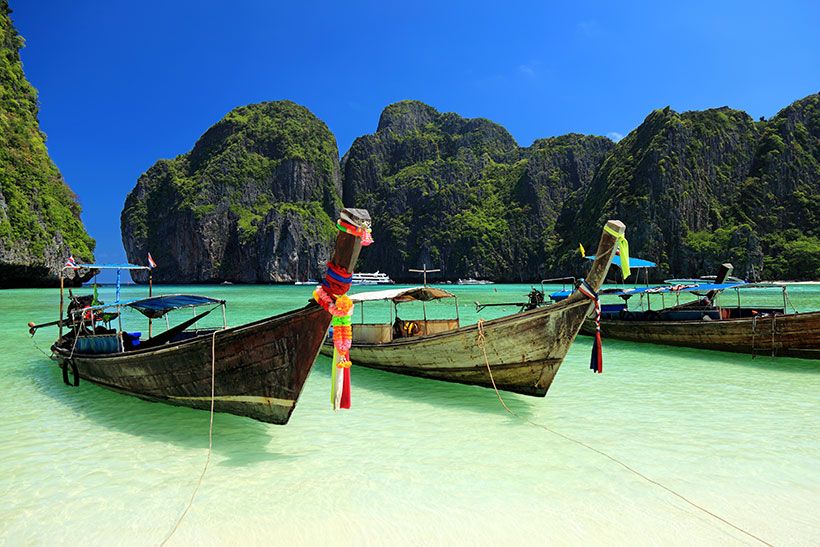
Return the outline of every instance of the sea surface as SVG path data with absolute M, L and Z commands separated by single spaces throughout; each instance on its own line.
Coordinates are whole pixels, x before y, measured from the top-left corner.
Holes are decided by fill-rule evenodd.
M 743 355 L 604 340 L 604 375 L 594 375 L 588 368 L 591 338 L 577 338 L 545 399 L 502 393 L 505 402 L 519 417 L 508 415 L 492 390 L 420 379 L 353 367 L 353 409 L 334 413 L 329 405 L 330 360 L 319 356 L 288 426 L 274 426 L 227 414 L 215 414 L 212 459 L 194 503 L 168 544 L 360 545 L 365 544 L 508 544 L 753 545 L 760 543 L 598 453 L 529 422 L 537 423 L 603 452 L 737 526 L 774 545 L 820 545 L 820 361 Z M 45 356 L 57 330 L 44 327 L 32 340 L 25 323 L 56 319 L 58 291 L 49 290 L 0 290 L 0 545 L 90 544 L 157 545 L 169 534 L 192 494 L 207 457 L 209 413 L 142 401 L 82 382 L 78 388 L 64 386 L 59 369 Z M 300 306 L 309 298 L 312 286 L 222 286 L 158 287 L 158 293 L 191 292 L 227 299 L 229 324 L 236 325 Z M 457 295 L 462 325 L 478 320 L 474 302 L 521 301 L 531 285 L 446 286 Z M 801 311 L 820 310 L 820 286 L 790 286 L 791 302 Z M 455 312 L 451 303 L 429 303 L 426 313 L 439 318 Z M 367 304 L 366 316 L 389 318 L 388 308 Z M 512 308 L 487 308 L 480 316 L 487 319 L 516 311 Z M 761 291 L 754 296 L 774 305 L 780 299 L 778 291 Z M 145 287 L 125 287 L 123 298 L 141 297 Z M 145 319 L 126 317 L 135 330 L 144 330 Z M 104 287 L 100 298 L 113 302 L 113 288 Z M 222 323 L 217 311 L 208 321 Z M 407 309 L 404 319 L 420 311 Z

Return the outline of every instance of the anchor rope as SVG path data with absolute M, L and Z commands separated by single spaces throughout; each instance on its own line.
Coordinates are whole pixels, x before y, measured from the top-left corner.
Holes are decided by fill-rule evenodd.
M 775 355 L 775 329 L 776 313 L 772 313 L 771 334 L 771 356 L 774 357 Z
M 738 531 L 770 547 L 775 547 L 770 543 L 700 505 L 669 487 L 649 477 L 613 456 L 584 442 L 546 426 L 519 415 L 508 407 L 502 397 L 496 385 L 489 362 L 486 349 L 486 338 L 483 328 L 484 319 L 479 319 L 477 324 L 478 328 L 477 344 L 482 351 L 489 376 L 494 390 L 500 403 L 509 414 L 533 426 L 537 427 L 596 453 L 619 465 L 628 471 L 648 482 L 657 486 L 677 497 L 693 507 L 711 516 Z
M 37 344 L 35 338 L 34 340 L 34 335 L 31 335 L 31 339 L 34 347 L 43 354 L 46 358 L 51 359 L 51 355 L 48 354 Z
M 753 318 L 752 325 L 752 345 L 751 350 L 753 360 L 756 356 L 755 351 L 755 347 L 756 329 L 757 315 L 753 315 L 752 320 Z
M 792 308 L 795 313 L 800 313 L 796 307 L 792 302 L 789 296 L 787 291 L 784 292 L 785 298 L 785 299 L 788 304 Z M 784 309 L 784 313 L 788 313 L 786 309 Z
M 76 346 L 79 336 L 80 329 L 84 328 L 84 319 L 82 316 L 80 320 L 80 325 L 77 330 L 76 330 L 72 347 L 70 354 L 68 358 L 69 360 L 72 359 L 75 351 Z
M 215 395 L 215 338 L 218 331 L 214 331 L 212 335 L 211 362 L 211 390 L 210 413 L 209 438 L 209 443 L 206 460 L 204 466 L 186 507 L 179 517 L 170 533 L 165 538 L 160 545 L 163 546 L 170 540 L 189 511 L 201 485 L 209 464 L 211 457 L 213 442 L 213 423 Z

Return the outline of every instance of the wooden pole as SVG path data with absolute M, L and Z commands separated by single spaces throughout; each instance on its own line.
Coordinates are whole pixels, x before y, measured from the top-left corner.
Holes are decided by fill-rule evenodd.
M 152 297 L 152 270 L 149 269 L 148 279 L 149 281 L 149 298 Z M 148 337 L 151 338 L 152 334 L 152 318 L 148 318 Z M 224 316 L 224 308 L 223 310 L 223 318 Z
M 62 321 L 64 310 L 64 268 L 60 270 L 60 296 L 59 315 L 58 319 L 59 331 L 59 337 L 62 338 L 63 334 L 63 325 Z
M 427 272 L 431 273 L 440 272 L 440 269 L 434 269 L 428 270 L 426 267 L 426 263 L 423 264 L 423 269 L 420 270 L 416 269 L 408 269 L 409 272 L 419 273 L 423 273 L 423 286 L 427 288 Z M 422 300 L 423 310 L 423 315 L 425 323 L 425 329 L 427 320 L 426 311 L 426 302 Z
M 409 272 L 418 273 L 423 273 L 423 286 L 426 287 L 427 285 L 427 273 L 433 273 L 440 272 L 440 269 L 426 269 L 426 263 L 423 264 L 423 269 L 419 270 L 420 269 L 408 269 Z

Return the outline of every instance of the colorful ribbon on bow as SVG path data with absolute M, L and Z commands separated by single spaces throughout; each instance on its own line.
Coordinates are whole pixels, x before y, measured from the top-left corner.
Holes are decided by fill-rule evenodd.
M 367 222 L 363 222 L 361 227 L 357 227 L 341 219 L 337 219 L 336 228 L 343 232 L 361 238 L 361 242 L 362 246 L 368 246 L 373 243 L 372 234 L 372 230 Z
M 602 346 L 600 326 L 601 314 L 601 307 L 598 293 L 594 291 L 590 285 L 583 279 L 577 289 L 588 298 L 594 301 L 596 316 L 596 331 L 592 351 L 590 363 L 590 369 L 597 373 L 602 373 Z
M 351 400 L 350 391 L 350 370 L 351 362 L 349 353 L 352 343 L 352 317 L 354 306 L 350 298 L 345 294 L 337 296 L 335 302 L 326 291 L 324 285 L 320 285 L 315 289 L 313 294 L 314 300 L 332 315 L 332 320 L 334 352 L 332 362 L 331 402 L 335 411 L 340 408 L 349 409 Z
M 352 273 L 348 273 L 344 268 L 335 265 L 331 262 L 327 262 L 328 269 L 326 275 L 321 284 L 327 292 L 327 294 L 338 296 L 347 293 L 352 281 Z
M 332 324 L 334 351 L 332 365 L 331 401 L 334 410 L 351 408 L 350 370 L 351 364 L 349 351 L 352 345 L 352 318 L 354 307 L 352 300 L 346 295 L 352 282 L 352 272 L 348 272 L 344 267 L 328 262 L 326 276 L 313 292 L 313 297 L 316 302 L 332 315 L 331 326 Z M 368 245 L 373 242 L 370 229 L 366 222 L 359 228 L 339 218 L 336 226 L 342 232 L 361 238 L 362 245 Z
M 629 247 L 628 242 L 624 234 L 620 234 L 607 225 L 604 226 L 604 231 L 616 238 L 616 242 L 618 245 L 618 253 L 620 257 L 620 265 L 624 281 L 631 273 L 629 261 Z

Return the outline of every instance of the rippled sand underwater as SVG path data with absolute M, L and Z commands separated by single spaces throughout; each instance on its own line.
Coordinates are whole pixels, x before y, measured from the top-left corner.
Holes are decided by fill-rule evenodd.
M 225 414 L 215 414 L 213 456 L 195 502 L 169 544 L 238 542 L 254 544 L 627 544 L 756 544 L 754 540 L 594 452 L 506 413 L 491 390 L 406 377 L 353 367 L 353 409 L 335 414 L 329 405 L 330 361 L 319 357 L 289 425 L 280 427 Z M 750 356 L 604 340 L 604 375 L 588 371 L 591 338 L 578 337 L 545 399 L 503 393 L 504 401 L 518 414 L 605 452 L 774 545 L 818 545 L 820 539 L 820 361 Z M 78 389 L 63 385 L 59 370 L 33 346 L 24 324 L 56 318 L 56 290 L 0 291 L 4 320 L 0 329 L 0 415 L 0 542 L 7 544 L 158 544 L 167 536 L 188 501 L 205 462 L 208 443 L 208 413 L 141 401 L 82 382 Z M 301 305 L 310 296 L 311 287 L 161 287 L 161 292 L 194 292 L 228 299 L 229 323 L 238 324 Z M 463 324 L 477 320 L 473 302 L 517 300 L 529 291 L 530 285 L 456 287 Z M 793 302 L 803 311 L 820 308 L 820 287 L 802 286 L 789 289 Z M 44 329 L 33 339 L 46 352 L 56 331 Z M 445 305 L 427 305 L 431 316 L 449 313 Z M 481 315 L 488 319 L 513 310 L 490 308 Z M 141 296 L 142 288 L 128 287 L 126 297 Z

